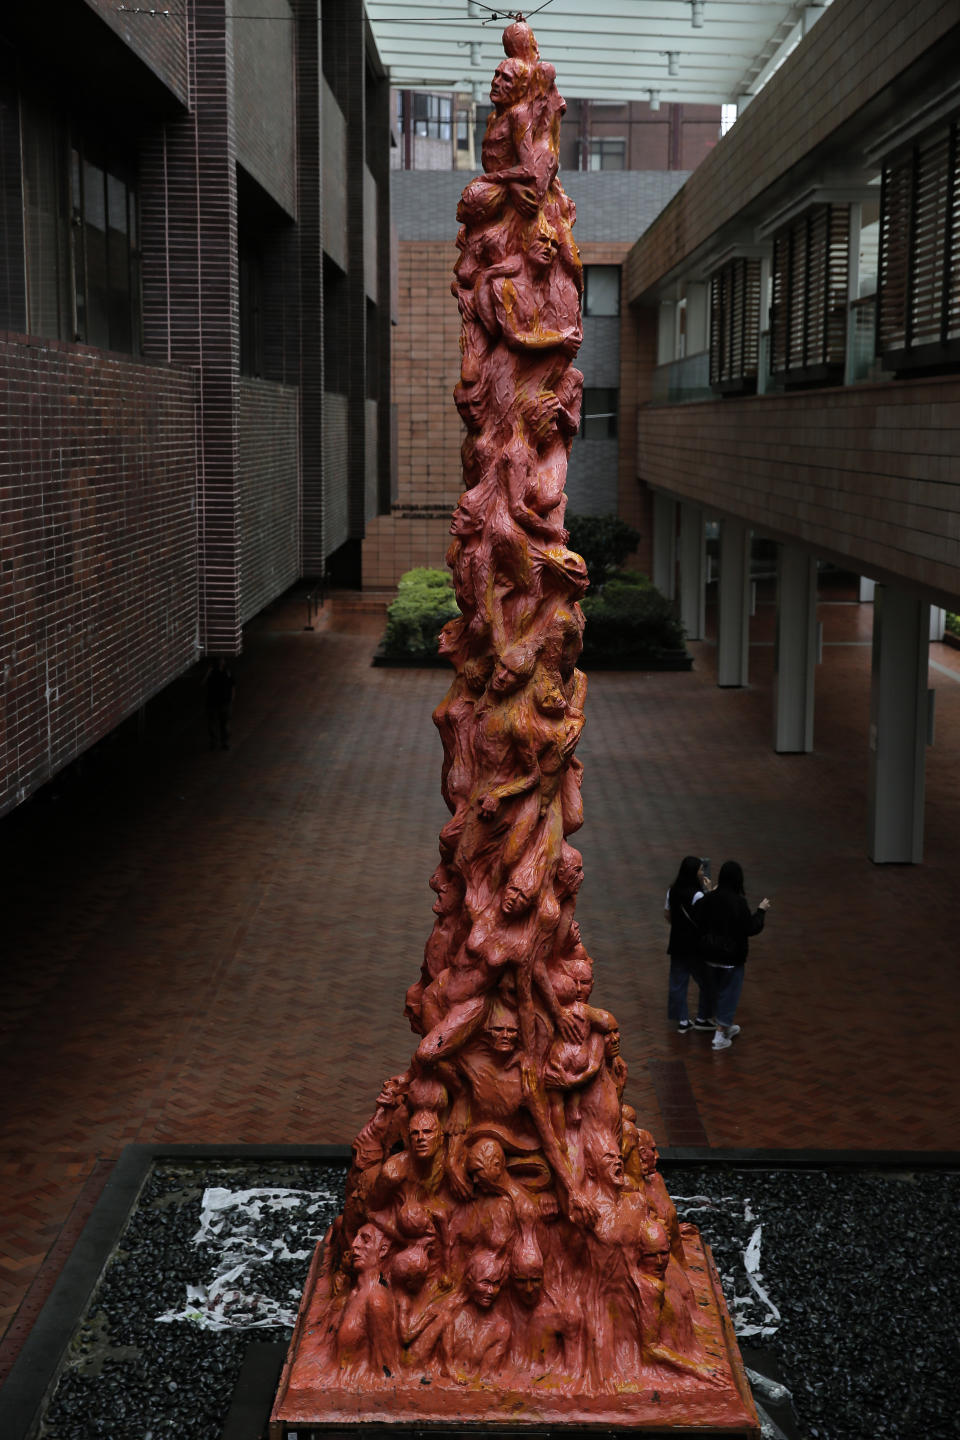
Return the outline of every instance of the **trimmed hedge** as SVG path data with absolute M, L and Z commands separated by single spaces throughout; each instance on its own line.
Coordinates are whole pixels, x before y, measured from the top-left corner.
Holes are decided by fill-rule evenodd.
M 607 664 L 622 660 L 626 666 L 643 660 L 658 661 L 665 655 L 685 650 L 685 631 L 670 602 L 639 572 L 628 571 L 611 575 L 599 594 L 591 592 L 582 603 L 587 622 L 584 638 L 583 661 L 588 668 L 591 661 Z
M 634 552 L 641 537 L 639 532 L 615 515 L 590 516 L 567 513 L 564 522 L 569 533 L 569 548 L 583 557 L 588 569 L 592 592 L 603 586 L 611 573 L 618 570 L 628 556 Z
M 633 668 L 646 661 L 655 666 L 666 657 L 675 657 L 684 651 L 685 633 L 669 602 L 640 571 L 625 571 L 611 574 L 600 593 L 591 592 L 582 603 L 587 618 L 582 663 Z M 446 570 L 419 568 L 405 573 L 399 581 L 397 597 L 390 606 L 381 652 L 385 660 L 430 662 L 437 657 L 437 641 L 442 626 L 459 613 L 449 574 Z
M 436 655 L 439 633 L 445 623 L 459 614 L 450 574 L 446 570 L 418 567 L 405 573 L 400 579 L 396 598 L 389 607 L 383 649 L 386 655 L 401 657 L 421 655 L 432 657 Z

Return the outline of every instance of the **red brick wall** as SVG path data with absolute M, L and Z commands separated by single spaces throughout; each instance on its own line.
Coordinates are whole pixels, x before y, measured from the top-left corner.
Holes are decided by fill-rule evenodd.
M 363 583 L 366 588 L 392 587 L 403 571 L 419 565 L 442 565 L 449 540 L 449 516 L 462 489 L 460 447 L 464 432 L 451 395 L 458 380 L 460 315 L 449 287 L 457 251 L 447 242 L 410 242 L 398 246 L 398 323 L 393 332 L 392 369 L 392 399 L 397 408 L 397 497 L 389 514 L 369 520 L 363 545 Z
M 960 477 L 956 457 L 960 450 L 960 378 L 949 376 L 934 379 L 856 386 L 833 390 L 639 409 L 638 472 L 641 480 L 718 511 L 747 519 L 760 533 L 801 541 L 822 557 L 846 560 L 852 568 L 918 586 L 955 602 L 960 593 Z
M 0 709 L 0 813 L 11 808 L 190 665 L 195 658 L 197 590 L 196 561 L 194 379 L 187 373 L 53 342 L 0 336 L 0 505 L 5 520 L 0 534 L 0 606 L 5 618 L 0 647 L 3 702 Z
M 245 622 L 296 581 L 299 575 L 300 535 L 300 509 L 298 467 L 298 390 L 243 376 L 239 383 L 240 595 L 241 622 Z
M 193 80 L 192 111 L 148 132 L 141 151 L 141 223 L 144 350 L 148 357 L 199 368 L 197 475 L 201 645 L 210 652 L 238 653 L 241 647 L 236 395 L 239 360 L 238 283 L 235 140 L 228 101 L 233 89 L 233 50 L 226 33 L 223 0 L 194 0 L 196 20 L 189 37 L 190 69 Z

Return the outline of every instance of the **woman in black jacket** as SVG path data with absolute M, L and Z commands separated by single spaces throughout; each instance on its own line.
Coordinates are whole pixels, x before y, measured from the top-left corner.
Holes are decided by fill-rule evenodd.
M 743 870 L 737 862 L 726 861 L 719 872 L 716 888 L 697 904 L 695 916 L 701 937 L 700 956 L 712 973 L 714 981 L 716 1028 L 712 1043 L 715 1050 L 727 1049 L 740 1030 L 734 1019 L 743 984 L 745 963 L 748 955 L 749 937 L 761 932 L 770 902 L 765 897 L 752 914 L 745 896 Z
M 681 863 L 676 878 L 668 890 L 665 905 L 665 917 L 670 926 L 668 949 L 670 960 L 668 999 L 668 1019 L 678 1021 L 678 1033 L 687 1034 L 691 1029 L 714 1030 L 709 994 L 704 987 L 705 974 L 699 963 L 700 934 L 693 908 L 700 903 L 704 894 L 711 888 L 699 856 L 686 856 Z M 691 1024 L 688 1016 L 687 993 L 691 973 L 700 987 L 697 1017 Z

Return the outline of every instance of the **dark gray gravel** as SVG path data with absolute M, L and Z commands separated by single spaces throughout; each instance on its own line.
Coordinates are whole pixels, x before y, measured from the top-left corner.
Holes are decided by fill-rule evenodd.
M 664 1174 L 681 1212 L 688 1211 L 713 1249 L 733 1314 L 759 1369 L 777 1374 L 792 1392 L 796 1415 L 789 1429 L 804 1440 L 938 1440 L 959 1436 L 960 1357 L 953 1305 L 960 1294 L 960 1173 L 761 1171 L 664 1163 Z M 213 1275 L 218 1247 L 194 1244 L 206 1188 L 279 1187 L 327 1194 L 308 1219 L 284 1210 L 265 1212 L 256 1222 L 255 1244 L 273 1252 L 306 1250 L 341 1208 L 344 1167 L 326 1162 L 296 1164 L 180 1165 L 154 1169 L 75 1338 L 39 1432 L 44 1440 L 160 1440 L 217 1440 L 250 1341 L 286 1341 L 289 1327 L 272 1325 L 209 1332 L 186 1320 L 158 1323 L 158 1315 L 187 1309 L 187 1291 Z M 229 1292 L 225 1308 L 238 1320 L 257 1321 L 254 1294 L 295 1309 L 309 1260 L 278 1258 L 259 1261 Z M 760 1256 L 749 1284 L 742 1255 L 751 1237 Z

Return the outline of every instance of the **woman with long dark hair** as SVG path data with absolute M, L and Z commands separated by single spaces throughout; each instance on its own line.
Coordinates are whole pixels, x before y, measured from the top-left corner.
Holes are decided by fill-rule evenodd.
M 670 960 L 668 999 L 668 1019 L 678 1022 L 678 1033 L 687 1034 L 691 1029 L 714 1030 L 703 970 L 698 961 L 701 934 L 693 911 L 711 886 L 705 875 L 701 858 L 687 855 L 681 862 L 675 879 L 667 892 L 665 907 L 665 917 L 670 926 L 668 949 Z M 689 1020 L 687 997 L 688 987 L 691 974 L 700 988 L 697 1015 L 693 1022 Z
M 711 1044 L 715 1050 L 727 1049 L 740 1030 L 734 1018 L 742 989 L 750 937 L 761 932 L 770 903 L 766 896 L 752 913 L 744 892 L 743 868 L 736 861 L 725 861 L 720 870 L 715 889 L 697 905 L 696 919 L 700 934 L 700 956 L 712 975 L 714 983 L 716 1030 Z

